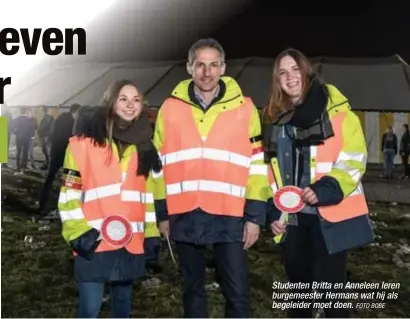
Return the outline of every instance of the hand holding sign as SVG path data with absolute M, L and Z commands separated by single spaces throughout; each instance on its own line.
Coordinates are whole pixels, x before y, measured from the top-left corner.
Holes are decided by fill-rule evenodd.
M 271 230 L 274 233 L 272 234 L 278 235 L 283 234 L 286 230 L 287 226 L 286 224 L 282 224 L 279 220 L 275 220 L 277 221 L 272 222 L 270 226 Z
M 316 195 L 311 188 L 307 187 L 303 189 L 302 197 L 303 201 L 311 205 L 314 205 L 318 203 L 318 200 Z

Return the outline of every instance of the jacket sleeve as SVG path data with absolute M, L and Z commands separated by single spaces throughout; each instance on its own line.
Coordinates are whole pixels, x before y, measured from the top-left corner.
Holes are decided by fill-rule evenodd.
M 337 204 L 352 193 L 359 185 L 366 170 L 367 156 L 367 148 L 365 139 L 359 118 L 353 112 L 349 110 L 342 124 L 342 134 L 343 146 L 333 166 L 331 171 L 310 186 L 312 190 L 316 193 L 320 206 Z M 329 193 L 333 194 L 333 199 L 330 201 Z
M 59 196 L 58 205 L 59 212 L 62 224 L 62 235 L 65 240 L 72 248 L 76 253 L 85 258 L 90 259 L 94 252 L 100 242 L 99 238 L 99 231 L 89 226 L 84 216 L 82 209 L 82 185 L 81 174 L 70 151 L 70 146 L 68 146 L 66 151 L 63 168 L 64 172 L 62 185 Z
M 250 140 L 252 144 L 252 153 L 251 166 L 245 194 L 246 200 L 245 209 L 244 211 L 246 220 L 265 227 L 267 210 L 267 202 L 269 195 L 268 166 L 264 163 L 264 153 L 262 141 L 260 117 L 257 109 L 254 107 L 251 121 L 249 131 Z
M 162 171 L 159 173 L 153 173 L 153 188 L 155 209 L 157 221 L 158 223 L 163 221 L 168 220 L 168 212 L 166 202 L 166 187 Z M 161 107 L 158 112 L 155 127 L 153 142 L 155 146 L 159 152 L 161 157 L 161 150 L 163 145 L 164 137 L 163 127 L 162 112 Z
M 145 227 L 145 238 L 159 237 L 160 235 L 157 225 L 157 221 L 154 202 L 154 185 L 152 172 L 146 180 L 146 204 Z
M 275 221 L 279 220 L 282 214 L 282 213 L 276 206 L 273 201 L 273 197 L 271 197 L 268 199 L 268 203 L 267 220 L 268 224 L 270 224 Z

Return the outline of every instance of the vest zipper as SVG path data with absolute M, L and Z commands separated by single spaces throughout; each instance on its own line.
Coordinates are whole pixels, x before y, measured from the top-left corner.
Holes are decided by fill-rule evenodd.
M 299 169 L 299 149 L 297 146 L 295 150 L 296 152 L 296 160 L 295 167 L 294 184 L 297 188 L 298 187 Z M 294 138 L 296 139 L 296 137 L 297 131 L 295 127 L 293 127 Z

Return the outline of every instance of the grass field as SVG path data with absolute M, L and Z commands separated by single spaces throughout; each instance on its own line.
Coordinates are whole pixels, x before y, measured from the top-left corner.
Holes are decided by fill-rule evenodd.
M 25 177 L 16 177 L 5 174 L 2 178 L 2 232 L 1 239 L 2 317 L 71 317 L 75 316 L 76 294 L 73 278 L 73 265 L 70 250 L 61 238 L 59 223 L 52 223 L 49 230 L 39 230 L 40 225 L 30 222 L 29 217 L 41 179 L 37 176 Z M 349 264 L 349 280 L 353 282 L 379 282 L 384 281 L 401 283 L 397 299 L 385 301 L 385 309 L 355 309 L 353 313 L 354 317 L 407 317 L 410 313 L 410 272 L 405 267 L 399 268 L 393 260 L 394 254 L 400 245 L 410 241 L 410 220 L 403 215 L 410 212 L 410 207 L 371 204 L 370 206 L 378 237 L 379 246 L 367 246 L 356 250 L 351 253 Z M 249 252 L 250 279 L 253 317 L 286 317 L 286 312 L 272 308 L 272 281 L 285 281 L 283 270 L 279 257 L 279 248 L 274 246 L 270 235 L 267 232 Z M 133 310 L 132 317 L 178 317 L 182 316 L 180 284 L 179 278 L 164 244 L 161 260 L 164 272 L 157 276 L 162 281 L 158 289 L 147 291 L 140 282 L 135 284 Z M 223 317 L 224 302 L 219 290 L 208 292 L 210 317 Z M 104 303 L 101 316 L 108 317 L 108 303 Z M 33 236 L 33 245 L 24 242 L 25 236 Z

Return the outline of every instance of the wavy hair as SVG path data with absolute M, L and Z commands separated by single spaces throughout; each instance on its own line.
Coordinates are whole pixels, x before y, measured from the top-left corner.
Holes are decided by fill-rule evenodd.
M 279 53 L 275 60 L 273 70 L 271 92 L 267 106 L 263 109 L 263 118 L 268 121 L 272 122 L 276 120 L 281 113 L 292 109 L 293 105 L 288 95 L 283 90 L 280 84 L 279 75 L 280 77 L 280 62 L 284 57 L 289 56 L 293 58 L 300 69 L 302 84 L 302 100 L 310 90 L 311 80 L 314 75 L 312 64 L 304 54 L 297 50 L 292 48 L 288 48 Z

